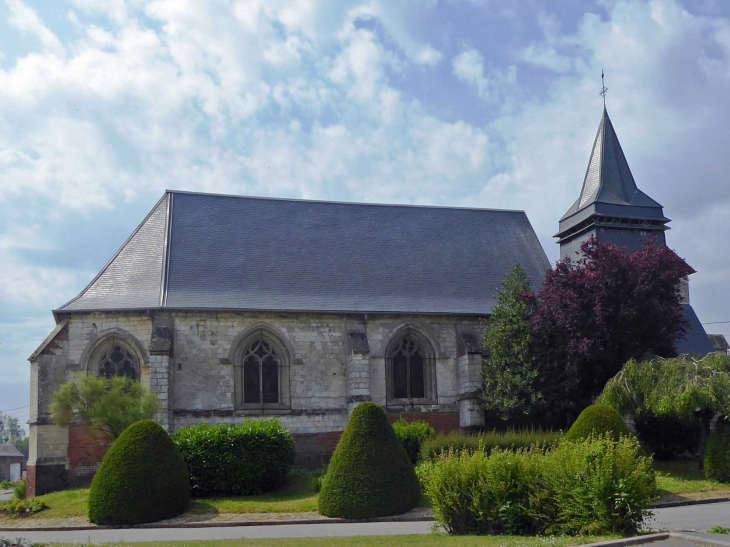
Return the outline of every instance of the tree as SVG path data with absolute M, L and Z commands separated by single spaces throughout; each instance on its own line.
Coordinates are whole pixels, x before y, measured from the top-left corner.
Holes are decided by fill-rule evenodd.
M 484 361 L 482 371 L 483 388 L 481 402 L 485 410 L 497 413 L 502 419 L 507 420 L 521 414 L 530 414 L 541 399 L 541 393 L 534 388 L 538 372 L 531 347 L 530 322 L 532 307 L 532 290 L 529 278 L 521 265 L 517 264 L 506 275 L 502 284 L 503 288 L 497 295 L 497 303 L 485 324 L 485 345 L 490 353 L 490 357 Z
M 614 245 L 602 244 L 592 238 L 581 245 L 582 257 L 577 261 L 567 258 L 558 261 L 554 270 L 548 271 L 542 288 L 535 297 L 531 326 L 532 346 L 535 358 L 540 365 L 540 377 L 549 382 L 543 394 L 551 410 L 573 413 L 588 405 L 600 393 L 608 379 L 614 376 L 629 359 L 637 359 L 647 352 L 666 357 L 675 356 L 675 340 L 685 334 L 688 326 L 683 317 L 679 289 L 681 281 L 694 271 L 685 262 L 667 247 L 650 242 L 645 248 L 629 253 Z
M 65 384 L 55 393 L 51 405 L 52 418 L 57 425 L 64 426 L 77 419 L 91 424 L 91 426 L 101 431 L 111 439 L 115 441 L 128 426 L 140 420 L 152 418 L 158 406 L 158 397 L 147 390 L 139 383 L 124 377 L 116 377 L 109 379 L 89 376 Z
M 730 420 L 730 357 L 712 354 L 700 359 L 685 355 L 670 359 L 656 358 L 641 362 L 631 359 L 615 377 L 609 380 L 599 398 L 600 401 L 613 407 L 624 415 L 629 415 L 636 421 L 653 416 L 700 420 L 702 431 L 700 438 L 700 467 L 703 463 L 706 443 L 710 433 L 712 420 L 718 412 Z
M 0 412 L 0 444 L 13 444 L 22 446 L 27 438 L 26 432 L 17 418 Z

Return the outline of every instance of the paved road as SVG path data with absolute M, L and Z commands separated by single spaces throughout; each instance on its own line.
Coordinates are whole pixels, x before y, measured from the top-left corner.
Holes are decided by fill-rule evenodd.
M 33 541 L 44 542 L 77 542 L 81 543 L 134 542 L 161 540 L 173 541 L 182 540 L 261 538 L 318 537 L 338 537 L 364 535 L 426 534 L 431 532 L 433 522 L 411 522 L 405 523 L 320 524 L 203 528 L 100 530 L 57 532 L 32 532 L 24 531 L 18 534 L 5 532 L 0 532 L 0 536 L 12 537 L 21 536 Z M 717 526 L 730 526 L 730 502 L 722 503 L 659 509 L 655 511 L 655 519 L 650 525 L 654 528 L 675 530 L 692 529 L 707 529 Z M 672 541 L 665 547 L 682 547 L 678 541 Z
M 0 490 L 0 502 L 5 501 L 11 500 L 14 496 L 14 490 Z
M 717 526 L 730 527 L 730 502 L 723 503 L 705 504 L 659 509 L 654 510 L 655 516 L 653 520 L 649 522 L 649 526 L 654 529 L 683 530 L 706 530 Z

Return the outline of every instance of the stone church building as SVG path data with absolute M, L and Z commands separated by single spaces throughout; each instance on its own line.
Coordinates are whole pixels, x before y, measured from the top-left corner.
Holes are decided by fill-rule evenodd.
M 50 419 L 50 401 L 60 385 L 83 375 L 129 376 L 159 395 L 158 421 L 169 431 L 205 420 L 212 423 L 277 417 L 296 439 L 298 465 L 321 465 L 331 454 L 355 404 L 371 400 L 384 407 L 391 417 L 424 418 L 441 431 L 477 427 L 485 423 L 478 402 L 482 356 L 480 320 L 489 315 L 505 274 L 518 262 L 538 288 L 550 264 L 524 211 L 320 202 L 217 195 L 168 191 L 103 269 L 77 297 L 54 311 L 57 326 L 31 356 L 30 456 L 27 468 L 29 496 L 89 483 L 109 445 L 79 424 L 59 428 Z M 663 241 L 667 222 L 660 205 L 637 189 L 610 121 L 604 113 L 580 197 L 560 222 L 559 240 L 563 255 L 574 252 L 589 235 L 633 249 L 655 234 Z M 709 342 L 687 302 L 687 317 L 694 316 L 691 349 L 703 353 L 702 337 Z

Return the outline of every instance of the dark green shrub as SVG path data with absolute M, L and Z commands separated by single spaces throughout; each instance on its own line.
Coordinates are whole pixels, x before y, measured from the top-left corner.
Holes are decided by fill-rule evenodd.
M 455 432 L 438 435 L 423 442 L 421 450 L 421 460 L 432 460 L 440 454 L 450 450 L 457 451 L 465 450 L 472 453 L 481 448 L 487 452 L 497 449 L 526 449 L 538 444 L 547 447 L 558 444 L 563 437 L 562 431 L 545 431 L 538 429 L 526 429 L 522 430 L 494 431 L 471 435 Z
M 425 440 L 434 436 L 435 432 L 434 428 L 427 422 L 422 420 L 416 420 L 409 423 L 401 416 L 398 421 L 392 424 L 397 438 L 402 444 L 412 463 L 416 464 L 418 460 L 422 444 Z
M 713 479 L 725 483 L 730 483 L 730 425 L 726 422 L 721 420 L 711 435 L 707 443 L 704 463 L 705 469 L 705 474 L 708 479 Z
M 284 483 L 295 458 L 295 445 L 292 435 L 275 419 L 265 420 L 249 420 L 241 424 L 203 424 L 178 429 L 172 437 L 188 467 L 193 495 L 218 494 L 252 495 L 273 490 Z
M 437 524 L 451 534 L 606 534 L 630 534 L 635 532 L 648 515 L 646 508 L 654 497 L 656 487 L 651 458 L 645 457 L 636 439 L 623 436 L 617 443 L 606 436 L 557 445 L 546 450 L 540 446 L 518 451 L 495 449 L 490 453 L 480 450 L 442 453 L 432 463 L 419 465 L 426 493 L 432 504 Z
M 399 442 L 382 408 L 374 403 L 368 402 L 359 405 L 354 409 L 330 462 L 319 497 L 319 511 L 325 516 L 347 518 L 368 518 L 392 515 L 403 513 L 415 507 L 420 498 L 420 486 L 413 467 L 403 447 Z
M 635 423 L 636 432 L 641 442 L 647 446 L 657 460 L 672 460 L 685 453 L 695 454 L 700 443 L 701 423 L 697 420 L 689 420 L 673 417 L 665 417 L 647 416 L 641 419 L 637 419 Z
M 576 441 L 585 439 L 596 434 L 601 435 L 608 434 L 612 440 L 618 441 L 621 436 L 635 437 L 628 427 L 619 413 L 613 408 L 605 404 L 595 404 L 584 409 L 578 417 L 565 436 L 565 441 Z
M 128 427 L 112 445 L 105 456 L 90 488 L 88 506 L 88 516 L 90 521 L 96 524 L 137 524 L 157 521 L 174 517 L 185 511 L 188 506 L 190 489 L 187 468 L 176 446 L 161 426 L 150 420 L 141 420 Z

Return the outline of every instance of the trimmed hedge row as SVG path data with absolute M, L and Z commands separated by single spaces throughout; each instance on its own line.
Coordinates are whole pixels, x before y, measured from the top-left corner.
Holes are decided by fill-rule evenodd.
M 179 429 L 172 436 L 188 468 L 191 488 L 194 495 L 219 494 L 252 495 L 273 490 L 285 481 L 295 458 L 295 445 L 292 435 L 275 419 L 263 420 L 249 420 L 241 424 L 202 424 Z
M 320 513 L 329 517 L 352 518 L 369 518 L 401 514 L 415 507 L 420 498 L 420 487 L 412 464 L 405 450 L 399 441 L 382 407 L 370 402 L 364 402 L 354 409 L 330 462 L 328 471 L 324 478 L 318 501 Z
M 449 452 L 419 466 L 426 493 L 431 501 L 437 523 L 450 534 L 460 535 L 467 534 L 629 534 L 637 531 L 647 514 L 646 508 L 655 495 L 656 487 L 651 458 L 644 455 L 635 438 L 626 437 L 614 442 L 608 434 L 575 442 L 563 442 L 546 450 L 539 446 L 524 450 L 506 450 Z
M 421 457 L 423 461 L 433 460 L 441 454 L 450 451 L 466 451 L 472 453 L 478 450 L 483 450 L 489 452 L 496 449 L 526 449 L 536 445 L 541 445 L 545 447 L 553 446 L 559 443 L 563 436 L 562 431 L 544 431 L 540 429 L 526 429 L 522 430 L 494 431 L 471 435 L 453 432 L 439 435 L 425 440 L 421 448 Z

